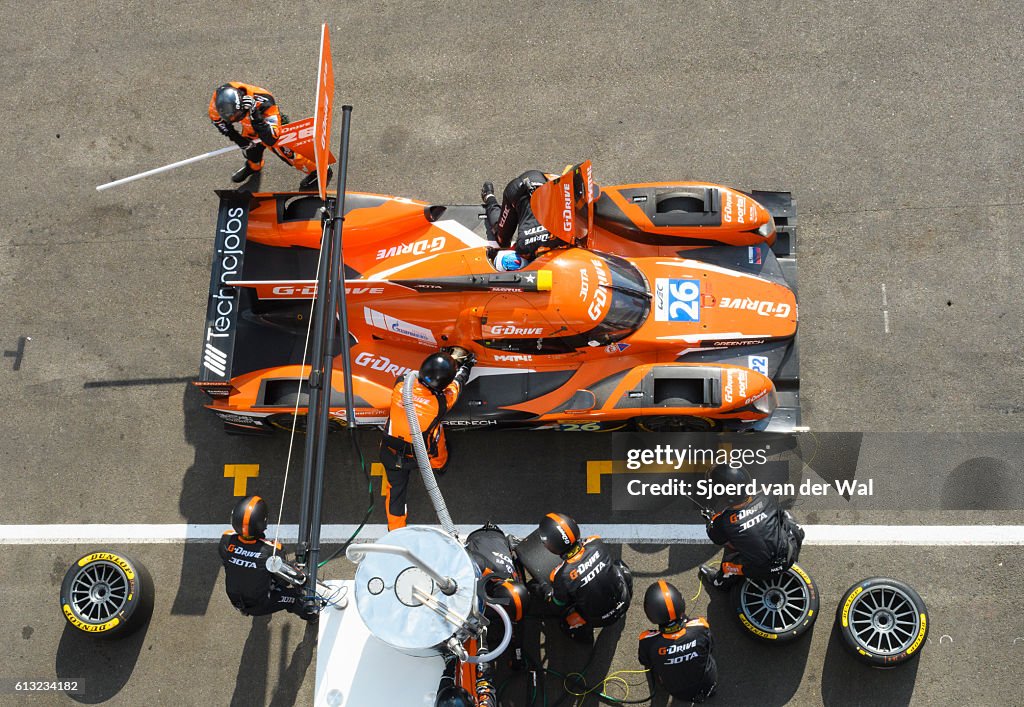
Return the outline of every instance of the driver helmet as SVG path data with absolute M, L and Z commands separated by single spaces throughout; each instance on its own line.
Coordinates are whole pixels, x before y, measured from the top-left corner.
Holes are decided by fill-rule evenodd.
M 429 355 L 419 367 L 418 381 L 435 393 L 439 393 L 454 381 L 457 369 L 456 360 L 449 354 L 441 352 Z
M 580 532 L 578 524 L 569 516 L 559 513 L 549 513 L 541 521 L 539 527 L 539 536 L 546 549 L 555 554 L 565 558 L 580 541 Z
M 223 120 L 232 123 L 240 120 L 245 116 L 245 111 L 242 105 L 242 92 L 230 84 L 224 84 L 216 89 L 215 100 L 215 106 L 218 113 Z
M 268 519 L 268 505 L 258 494 L 241 499 L 234 507 L 231 520 L 232 526 L 236 533 L 245 538 L 259 538 L 263 537 L 267 527 Z
M 515 250 L 501 250 L 495 255 L 494 262 L 495 269 L 501 272 L 515 271 L 521 269 L 525 264 L 524 260 L 517 254 Z

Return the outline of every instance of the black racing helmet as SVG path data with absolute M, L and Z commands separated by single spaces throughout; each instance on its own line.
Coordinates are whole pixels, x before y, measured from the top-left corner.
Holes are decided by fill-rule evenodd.
M 580 540 L 580 532 L 578 524 L 569 516 L 559 513 L 549 513 L 541 521 L 539 527 L 539 534 L 543 544 L 551 552 L 560 556 L 565 556 Z
M 523 618 L 529 601 L 529 591 L 523 583 L 510 580 L 505 580 L 500 583 L 495 583 L 487 589 L 490 597 L 500 600 L 508 600 L 508 604 L 503 605 L 512 621 L 517 622 Z
M 260 496 L 254 495 L 242 499 L 236 504 L 232 513 L 232 526 L 237 533 L 246 538 L 263 537 L 267 527 L 269 514 L 267 504 Z
M 222 119 L 228 122 L 236 122 L 245 116 L 245 111 L 242 106 L 242 92 L 229 84 L 225 84 L 217 88 L 215 96 L 215 106 L 217 111 Z
M 751 477 L 743 467 L 735 468 L 727 464 L 718 464 L 708 472 L 708 479 L 714 487 L 720 485 L 734 487 L 735 493 L 721 493 L 715 495 L 716 500 L 727 505 L 735 504 L 747 498 L 747 494 L 738 488 L 751 483 Z
M 470 693 L 460 686 L 454 685 L 448 685 L 440 690 L 436 696 L 435 703 L 435 707 L 475 707 L 476 701 Z
M 457 367 L 455 359 L 451 355 L 440 352 L 428 356 L 419 367 L 418 378 L 422 384 L 436 393 L 439 393 L 452 383 L 455 378 Z
M 644 611 L 649 620 L 660 627 L 682 620 L 686 618 L 685 609 L 686 611 L 685 599 L 677 588 L 672 584 L 663 580 L 659 580 L 649 586 L 645 593 L 643 605 Z

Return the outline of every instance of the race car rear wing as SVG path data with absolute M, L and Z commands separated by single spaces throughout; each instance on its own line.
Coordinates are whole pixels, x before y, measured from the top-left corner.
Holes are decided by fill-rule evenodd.
M 212 397 L 227 397 L 232 389 L 230 384 L 239 308 L 239 290 L 226 283 L 238 278 L 242 271 L 251 196 L 246 192 L 222 190 L 216 192 L 220 199 L 206 318 L 200 374 L 196 384 Z

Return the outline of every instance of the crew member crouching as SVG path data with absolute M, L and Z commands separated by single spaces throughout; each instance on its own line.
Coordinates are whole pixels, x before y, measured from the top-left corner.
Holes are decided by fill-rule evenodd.
M 663 580 L 659 580 L 648 587 L 644 597 L 644 609 L 646 616 L 659 628 L 645 631 L 639 636 L 638 655 L 639 662 L 648 669 L 648 681 L 652 698 L 659 685 L 677 700 L 699 703 L 713 695 L 717 681 L 717 667 L 713 655 L 713 640 L 707 620 L 702 617 L 690 619 L 686 614 L 685 600 L 675 586 Z

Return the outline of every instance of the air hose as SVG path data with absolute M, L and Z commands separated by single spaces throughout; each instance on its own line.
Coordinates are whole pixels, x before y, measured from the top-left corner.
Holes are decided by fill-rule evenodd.
M 442 529 L 453 537 L 457 537 L 457 530 L 451 518 L 431 467 L 426 447 L 413 400 L 413 387 L 416 377 L 416 373 L 410 371 L 405 374 L 402 393 L 402 399 L 407 419 L 416 461 L 423 479 L 425 487 L 436 512 Z

